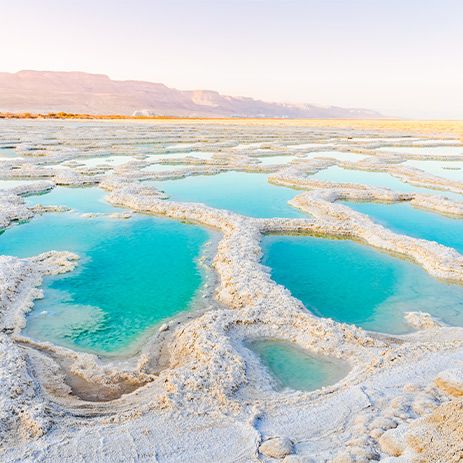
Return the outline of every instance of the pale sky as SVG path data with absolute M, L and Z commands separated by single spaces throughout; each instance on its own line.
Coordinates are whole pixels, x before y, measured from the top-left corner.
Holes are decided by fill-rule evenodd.
M 182 89 L 212 89 L 225 94 L 249 96 L 270 101 L 300 102 L 376 109 L 387 115 L 412 118 L 444 118 L 463 119 L 463 0 L 134 0 L 0 0 L 0 71 L 13 72 L 24 69 L 49 70 L 75 70 L 106 74 L 115 79 L 149 80 Z

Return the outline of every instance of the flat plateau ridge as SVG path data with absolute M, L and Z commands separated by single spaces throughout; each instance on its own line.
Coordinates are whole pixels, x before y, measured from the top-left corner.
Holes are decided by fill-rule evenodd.
M 381 117 L 379 113 L 365 109 L 345 108 L 332 106 L 324 107 L 307 104 L 270 103 L 246 97 L 234 97 L 222 95 L 215 91 L 205 90 L 183 91 L 168 87 L 164 84 L 132 80 L 124 81 L 113 80 L 105 75 L 77 72 L 25 71 L 14 73 L 0 73 L 0 112 L 35 112 L 39 113 L 60 112 L 95 114 L 152 115 L 198 117 L 264 117 L 369 119 Z

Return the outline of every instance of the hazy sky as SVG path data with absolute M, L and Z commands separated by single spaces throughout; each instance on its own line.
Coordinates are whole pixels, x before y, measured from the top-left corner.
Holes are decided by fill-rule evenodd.
M 406 117 L 463 118 L 463 0 L 138 0 L 0 0 L 0 71 L 15 72 L 22 69 L 58 70 L 79 70 L 106 74 L 115 79 L 131 79 L 155 81 L 183 89 L 214 89 L 226 94 L 251 96 L 271 101 L 306 102 L 321 104 L 373 108 L 386 114 Z

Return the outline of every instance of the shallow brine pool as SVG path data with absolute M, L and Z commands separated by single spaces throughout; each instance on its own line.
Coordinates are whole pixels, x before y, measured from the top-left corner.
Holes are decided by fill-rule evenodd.
M 312 152 L 308 155 L 311 157 L 327 157 L 336 159 L 342 161 L 355 162 L 363 160 L 369 157 L 368 155 L 359 154 L 357 153 L 344 152 L 333 150 L 328 151 Z
M 79 212 L 86 213 L 109 213 L 120 212 L 123 210 L 113 206 L 103 199 L 108 193 L 96 187 L 78 188 L 57 186 L 49 192 L 42 194 L 29 196 L 25 200 L 28 206 L 39 204 L 46 206 L 64 206 Z
M 463 195 L 456 193 L 442 190 L 420 187 L 404 182 L 393 176 L 387 173 L 381 172 L 366 171 L 346 169 L 336 166 L 332 166 L 320 171 L 310 177 L 319 180 L 338 183 L 350 183 L 361 184 L 383 188 L 388 188 L 394 191 L 401 192 L 419 192 L 433 195 L 444 196 L 459 201 L 463 201 Z
M 72 160 L 72 161 L 83 165 L 87 167 L 110 166 L 114 167 L 126 164 L 126 163 L 137 160 L 136 156 L 120 155 L 114 155 L 112 156 L 104 156 L 85 158 L 76 158 Z
M 343 202 L 343 203 L 356 210 L 369 216 L 377 222 L 398 233 L 437 242 L 446 246 L 453 247 L 463 255 L 463 220 L 443 216 L 438 214 L 415 208 L 407 203 L 401 203 L 387 204 L 381 203 Z
M 263 165 L 272 165 L 287 164 L 295 160 L 300 160 L 304 158 L 302 158 L 297 156 L 289 155 L 284 155 L 280 156 L 268 156 L 255 158 Z
M 85 351 L 109 354 L 124 354 L 137 348 L 147 332 L 159 323 L 190 308 L 204 277 L 198 262 L 203 246 L 210 237 L 209 233 L 203 228 L 166 219 L 137 215 L 128 220 L 117 219 L 101 216 L 86 218 L 74 212 L 44 214 L 27 223 L 7 229 L 0 237 L 0 254 L 27 257 L 51 250 L 73 251 L 81 257 L 76 271 L 45 280 L 45 298 L 35 302 L 32 312 L 28 315 L 24 334 L 41 341 L 51 341 L 57 344 Z M 99 201 L 92 201 L 87 195 L 87 203 L 81 210 L 96 212 L 101 211 Z M 73 193 L 77 195 L 83 189 L 75 189 Z M 85 194 L 94 195 L 91 188 Z
M 446 178 L 452 180 L 458 181 L 463 183 L 463 161 L 444 161 L 422 160 L 407 160 L 403 165 L 412 167 L 417 168 L 424 171 L 436 176 Z
M 36 184 L 40 182 L 42 180 L 35 179 L 31 179 L 29 180 L 0 180 L 0 190 L 8 190 L 21 186 Z
M 268 370 L 276 381 L 280 389 L 289 388 L 297 390 L 310 391 L 318 389 L 322 387 L 334 384 L 344 377 L 349 372 L 349 366 L 345 363 L 333 358 L 325 357 L 314 355 L 300 348 L 289 343 L 267 339 L 262 339 L 247 343 L 247 347 L 259 356 L 260 361 Z
M 157 188 L 167 193 L 173 201 L 203 203 L 214 208 L 225 209 L 244 215 L 255 217 L 308 217 L 289 205 L 288 201 L 297 195 L 297 191 L 287 188 L 273 185 L 268 183 L 266 174 L 234 172 L 227 172 L 222 174 L 193 176 L 175 180 L 158 181 L 153 183 Z
M 404 333 L 412 330 L 403 317 L 405 312 L 414 311 L 428 312 L 449 324 L 463 326 L 463 287 L 436 280 L 415 264 L 374 250 L 370 248 L 351 241 L 332 240 L 305 236 L 268 236 L 263 239 L 264 262 L 271 270 L 272 278 L 278 283 L 287 287 L 295 297 L 302 301 L 308 310 L 319 316 L 332 318 L 338 321 L 350 323 L 369 329 L 389 333 Z
M 430 156 L 435 155 L 463 155 L 463 146 L 442 146 L 410 147 L 389 146 L 383 147 L 377 149 L 378 151 L 385 152 L 400 153 L 398 154 L 428 155 Z
M 173 159 L 178 158 L 182 159 L 186 158 L 191 157 L 204 160 L 208 160 L 211 159 L 214 153 L 213 152 L 201 151 L 172 151 L 167 153 L 161 153 L 155 156 L 164 159 L 168 159 L 172 158 Z

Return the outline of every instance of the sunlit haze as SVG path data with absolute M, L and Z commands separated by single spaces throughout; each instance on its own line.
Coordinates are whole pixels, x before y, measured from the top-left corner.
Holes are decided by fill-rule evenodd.
M 212 89 L 225 94 L 249 96 L 269 101 L 298 102 L 375 109 L 390 117 L 463 119 L 463 34 L 463 2 L 459 0 L 391 0 L 387 1 L 365 0 L 336 1 L 324 0 L 134 0 L 81 0 L 77 1 L 47 0 L 2 0 L 0 4 L 0 71 L 15 72 L 24 69 L 67 71 L 74 70 L 106 74 L 115 79 L 147 80 L 182 89 Z

